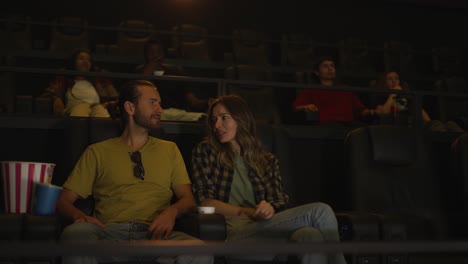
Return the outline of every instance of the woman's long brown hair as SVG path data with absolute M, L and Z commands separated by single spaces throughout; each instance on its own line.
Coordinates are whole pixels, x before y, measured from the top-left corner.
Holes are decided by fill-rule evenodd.
M 259 175 L 263 174 L 267 165 L 267 160 L 261 143 L 256 134 L 256 125 L 254 117 L 246 101 L 239 96 L 235 95 L 226 95 L 217 98 L 210 106 L 208 113 L 208 133 L 207 140 L 217 151 L 217 162 L 230 168 L 234 167 L 236 155 L 230 144 L 220 142 L 217 137 L 214 130 L 214 124 L 212 121 L 214 107 L 218 105 L 223 105 L 235 121 L 236 121 L 237 125 L 236 140 L 240 147 L 240 153 L 247 165 L 255 171 Z

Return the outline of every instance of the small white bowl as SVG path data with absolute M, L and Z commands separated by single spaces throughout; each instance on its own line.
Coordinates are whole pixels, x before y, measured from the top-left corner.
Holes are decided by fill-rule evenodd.
M 198 207 L 198 213 L 201 214 L 214 214 L 215 212 L 215 207 L 207 206 L 202 206 Z
M 153 73 L 153 75 L 157 76 L 161 76 L 164 75 L 165 71 L 163 70 L 155 70 Z

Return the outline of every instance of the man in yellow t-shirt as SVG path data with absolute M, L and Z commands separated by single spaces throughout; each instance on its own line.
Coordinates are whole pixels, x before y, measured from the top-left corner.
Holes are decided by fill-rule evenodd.
M 124 130 L 120 137 L 114 138 L 89 146 L 83 154 L 69 177 L 63 186 L 64 188 L 57 204 L 57 212 L 74 223 L 65 228 L 61 236 L 61 241 L 68 242 L 106 240 L 191 240 L 196 244 L 204 243 L 182 232 L 172 231 L 176 218 L 195 209 L 196 205 L 191 189 L 190 181 L 180 152 L 175 143 L 148 136 L 150 131 L 159 127 L 162 110 L 160 96 L 155 86 L 149 81 L 138 80 L 129 82 L 124 85 L 120 94 L 119 105 Z M 90 263 L 153 260 L 164 261 L 162 257 L 140 257 L 108 257 L 104 258 L 88 257 L 63 257 L 63 263 Z M 79 198 L 85 198 L 92 195 L 95 200 L 95 211 L 93 216 L 88 216 L 72 204 Z M 184 256 L 176 256 L 176 263 L 213 263 L 213 256 Z M 177 198 L 175 203 L 170 203 L 173 195 Z

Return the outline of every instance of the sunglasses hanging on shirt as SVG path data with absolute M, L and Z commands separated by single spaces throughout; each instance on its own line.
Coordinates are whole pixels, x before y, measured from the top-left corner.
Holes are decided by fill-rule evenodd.
M 145 171 L 142 163 L 141 154 L 139 151 L 134 151 L 136 152 L 129 152 L 131 160 L 136 164 L 133 170 L 134 174 L 134 176 L 144 181 Z

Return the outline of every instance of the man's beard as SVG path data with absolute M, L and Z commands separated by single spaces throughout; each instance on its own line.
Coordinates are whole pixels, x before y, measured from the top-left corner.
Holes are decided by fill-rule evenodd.
M 134 116 L 133 115 L 134 121 L 135 123 L 140 126 L 147 129 L 149 131 L 157 129 L 160 127 L 160 122 L 158 121 L 155 125 L 152 121 L 152 116 L 148 117 L 143 116 L 137 109 L 136 112 Z

